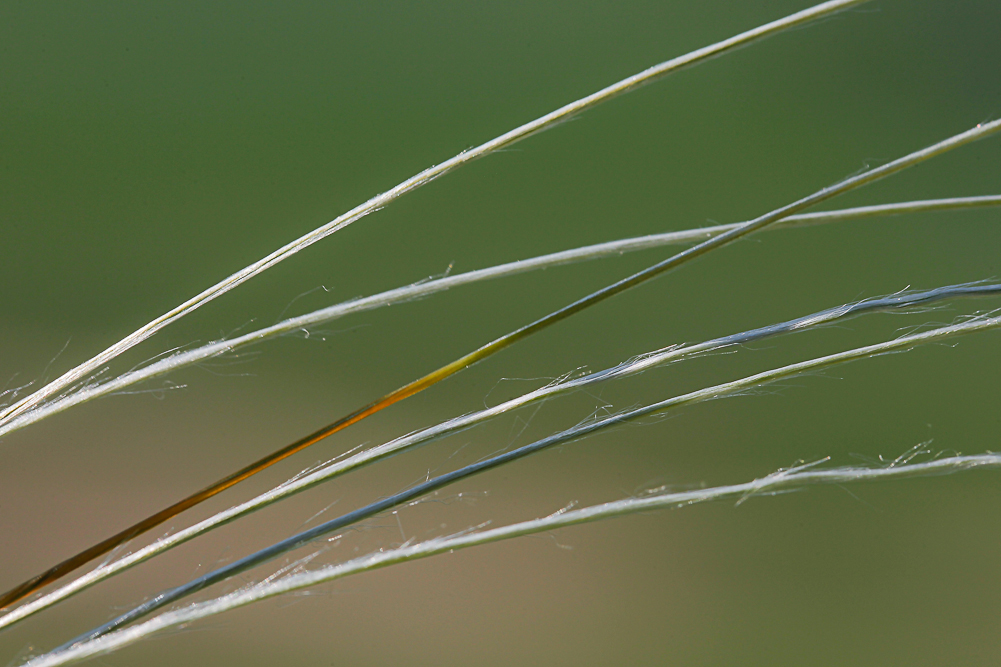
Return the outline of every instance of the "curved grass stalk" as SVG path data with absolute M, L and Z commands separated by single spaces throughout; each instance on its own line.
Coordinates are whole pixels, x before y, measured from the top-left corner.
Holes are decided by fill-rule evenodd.
M 409 285 L 371 296 L 341 303 L 291 318 L 228 340 L 216 341 L 194 349 L 177 353 L 137 370 L 129 372 L 111 380 L 84 387 L 37 407 L 0 426 L 0 437 L 90 400 L 123 390 L 140 382 L 155 378 L 219 355 L 231 353 L 262 341 L 354 314 L 425 297 L 460 286 L 556 266 L 620 255 L 629 252 L 701 241 L 735 229 L 744 223 L 733 223 L 618 240 L 554 253 Z M 773 228 L 782 228 L 871 217 L 909 213 L 1001 206 L 1001 195 L 987 196 L 924 200 L 792 215 L 777 222 Z
M 534 334 L 596 304 L 655 278 L 686 263 L 775 223 L 784 218 L 856 188 L 874 182 L 959 147 L 1001 131 L 1001 120 L 976 125 L 976 127 L 876 168 L 858 174 L 770 212 L 676 254 L 643 270 L 592 293 L 537 320 L 512 331 L 307 435 L 258 460 L 44 571 L 0 596 L 0 608 L 6 607 L 124 543 L 265 469 L 327 437 L 441 381 Z
M 245 588 L 219 598 L 161 614 L 142 624 L 40 656 L 26 663 L 25 667 L 58 667 L 112 652 L 166 629 L 173 628 L 280 595 L 302 590 L 353 575 L 471 547 L 596 521 L 660 509 L 678 508 L 709 501 L 731 499 L 741 502 L 751 497 L 801 489 L 809 486 L 882 481 L 948 474 L 977 468 L 994 469 L 1001 467 L 1001 454 L 988 453 L 971 456 L 954 456 L 918 463 L 893 463 L 881 468 L 849 467 L 816 470 L 816 463 L 785 469 L 746 483 L 621 500 L 551 515 L 502 527 L 429 540 L 415 545 L 406 544 L 396 549 L 378 552 L 340 564 L 288 576 Z
M 92 358 L 76 367 L 22 399 L 0 410 L 0 426 L 92 376 L 112 359 L 151 336 L 164 327 L 312 244 L 392 202 L 407 192 L 414 190 L 467 163 L 513 144 L 570 118 L 614 97 L 631 91 L 681 69 L 720 55 L 758 40 L 863 3 L 868 0 L 831 0 L 651 67 L 560 108 L 441 163 L 427 169 L 282 247 L 256 262 L 235 273 L 143 326 Z
M 640 356 L 617 366 L 574 379 L 548 385 L 484 410 L 468 414 L 387 442 L 293 479 L 246 502 L 228 509 L 108 564 L 103 565 L 38 599 L 25 604 L 0 617 L 0 629 L 10 626 L 100 582 L 203 534 L 274 503 L 359 468 L 473 427 L 497 416 L 525 406 L 564 395 L 603 381 L 628 377 L 656 367 L 727 347 L 744 344 L 783 334 L 820 326 L 867 313 L 906 309 L 952 298 L 996 295 L 1001 293 L 1001 284 L 966 284 L 905 293 L 843 305 L 784 322 L 687 346 L 675 346 Z
M 415 500 L 455 482 L 554 446 L 575 441 L 601 430 L 654 414 L 732 395 L 802 374 L 872 356 L 905 349 L 927 342 L 938 341 L 955 336 L 1001 327 L 1001 317 L 979 317 L 968 322 L 805 361 L 692 392 L 579 425 L 532 443 L 428 480 L 399 493 L 316 526 L 196 578 L 185 584 L 162 592 L 128 612 L 58 648 L 56 652 L 104 635 L 199 591 L 263 564 L 358 522 Z

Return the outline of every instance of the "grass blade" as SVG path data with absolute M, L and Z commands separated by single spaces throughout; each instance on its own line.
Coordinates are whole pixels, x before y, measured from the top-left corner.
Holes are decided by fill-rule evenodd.
M 767 338 L 820 326 L 868 313 L 905 309 L 953 298 L 998 295 L 1001 291 L 1001 284 L 968 284 L 942 287 L 924 291 L 907 292 L 836 307 L 784 322 L 691 345 L 671 347 L 637 357 L 623 364 L 564 382 L 549 385 L 481 411 L 461 416 L 361 452 L 289 481 L 244 503 L 218 513 L 194 525 L 159 540 L 150 545 L 81 576 L 49 594 L 23 605 L 0 617 L 0 629 L 10 626 L 108 578 L 212 530 L 288 497 L 359 468 L 467 429 L 510 411 L 572 392 L 604 381 L 632 376 L 649 369 L 727 347 L 745 344 Z
M 112 359 L 151 336 L 164 327 L 296 253 L 390 203 L 394 200 L 469 162 L 506 147 L 581 113 L 603 102 L 657 80 L 671 73 L 725 53 L 763 38 L 863 3 L 868 0 L 832 0 L 758 27 L 717 43 L 656 65 L 573 102 L 435 166 L 429 168 L 295 240 L 223 280 L 141 327 L 94 357 L 72 369 L 28 396 L 0 410 L 0 426 L 91 376 Z M 0 598 L 0 608 L 10 602 Z
M 775 223 L 784 218 L 844 193 L 886 177 L 959 147 L 1001 131 L 1001 120 L 982 124 L 933 145 L 847 179 L 761 216 L 676 254 L 641 271 L 608 286 L 494 340 L 442 367 L 406 385 L 245 467 L 58 564 L 5 593 L 0 599 L 0 608 L 6 607 L 120 545 L 311 445 L 358 422 L 467 368 L 531 335 L 605 300 L 639 285 L 697 258 Z
M 123 390 L 140 382 L 155 378 L 216 356 L 230 353 L 265 340 L 350 315 L 429 296 L 456 287 L 560 265 L 620 255 L 624 253 L 673 245 L 681 245 L 705 240 L 736 228 L 745 223 L 733 223 L 618 240 L 559 252 L 405 286 L 371 296 L 338 304 L 285 320 L 231 339 L 218 341 L 176 354 L 108 381 L 80 389 L 25 413 L 0 427 L 0 437 L 90 400 Z M 792 215 L 777 222 L 771 229 L 907 213 L 1001 206 L 1001 195 L 914 201 Z
M 102 636 L 201 590 L 300 548 L 316 540 L 363 520 L 415 500 L 455 482 L 554 446 L 572 442 L 607 428 L 665 411 L 731 395 L 810 372 L 889 352 L 903 350 L 928 342 L 936 342 L 962 335 L 1001 327 L 1001 317 L 980 317 L 964 323 L 941 328 L 786 366 L 661 401 L 577 426 L 535 442 L 436 477 L 404 491 L 301 532 L 266 548 L 196 578 L 185 584 L 159 593 L 130 611 L 58 648 L 57 652 Z
M 80 644 L 61 652 L 51 652 L 27 662 L 25 667 L 57 667 L 112 652 L 163 630 L 176 627 L 267 599 L 357 574 L 467 548 L 571 526 L 655 510 L 682 507 L 709 501 L 731 499 L 739 502 L 756 495 L 767 495 L 817 485 L 837 485 L 949 474 L 978 468 L 995 469 L 1001 466 L 1001 454 L 987 453 L 979 455 L 947 457 L 919 463 L 892 464 L 879 468 L 851 467 L 816 469 L 813 464 L 782 470 L 746 483 L 615 501 L 585 508 L 555 513 L 549 516 L 497 528 L 431 540 L 376 553 L 340 564 L 289 576 L 261 585 L 251 586 L 216 599 L 162 614 L 142 624 Z

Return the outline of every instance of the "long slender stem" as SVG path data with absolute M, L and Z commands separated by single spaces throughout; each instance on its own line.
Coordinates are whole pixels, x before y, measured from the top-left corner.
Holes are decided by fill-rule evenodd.
M 973 469 L 995 469 L 1001 467 L 1001 454 L 989 453 L 969 456 L 955 456 L 918 463 L 895 463 L 879 468 L 849 467 L 818 469 L 812 464 L 779 471 L 746 483 L 620 500 L 552 515 L 497 528 L 431 540 L 376 553 L 340 564 L 297 574 L 242 589 L 216 599 L 162 614 L 142 624 L 80 644 L 61 652 L 51 652 L 29 661 L 24 667 L 55 667 L 74 663 L 117 650 L 166 629 L 177 627 L 266 599 L 305 589 L 353 575 L 458 550 L 571 526 L 660 509 L 678 508 L 709 501 L 731 499 L 742 501 L 751 497 L 798 489 L 814 485 L 838 485 L 949 474 Z
M 784 218 L 851 190 L 876 181 L 954 149 L 1001 131 L 1001 120 L 982 124 L 928 147 L 820 190 L 795 202 L 781 207 L 685 250 L 500 337 L 310 434 L 272 453 L 56 565 L 5 593 L 0 599 L 0 608 L 8 606 L 83 565 L 190 508 L 325 438 L 443 380 L 532 335 L 577 313 L 770 225 Z
M 868 313 L 902 309 L 931 304 L 945 299 L 996 295 L 1001 293 L 1001 284 L 972 284 L 941 287 L 930 290 L 910 292 L 839 306 L 784 322 L 723 337 L 692 345 L 670 347 L 640 356 L 622 364 L 581 377 L 543 387 L 484 410 L 461 416 L 358 453 L 291 480 L 246 502 L 218 513 L 200 522 L 157 541 L 133 553 L 95 569 L 40 598 L 23 605 L 0 617 L 0 629 L 7 627 L 119 573 L 198 536 L 302 491 L 361 467 L 470 428 L 507 412 L 562 395 L 608 380 L 628 377 L 652 368 L 722 348 L 745 344 L 788 333 L 825 325 Z
M 727 383 L 699 390 L 577 426 L 535 442 L 439 476 L 280 541 L 266 548 L 198 577 L 187 583 L 160 593 L 128 612 L 56 649 L 57 652 L 104 635 L 201 590 L 300 548 L 314 541 L 358 522 L 417 499 L 455 482 L 549 448 L 577 440 L 604 429 L 656 413 L 726 396 L 801 374 L 896 350 L 906 349 L 924 343 L 1001 326 L 1001 317 L 977 319 L 966 323 L 942 328 L 799 363 L 757 374 Z
M 268 339 L 332 321 L 345 316 L 424 297 L 456 287 L 560 265 L 620 255 L 628 252 L 702 241 L 738 227 L 744 223 L 727 224 L 623 239 L 554 253 L 409 285 L 371 296 L 338 304 L 285 320 L 231 339 L 212 342 L 197 348 L 177 353 L 144 367 L 104 382 L 85 387 L 31 410 L 0 426 L 0 437 L 90 400 L 123 390 L 136 384 L 223 354 L 227 354 Z M 1001 206 L 1001 195 L 914 201 L 792 215 L 777 222 L 771 229 L 908 213 Z
M 429 168 L 280 248 L 258 261 L 233 274 L 143 326 L 92 358 L 72 369 L 28 396 L 0 410 L 0 425 L 39 405 L 45 400 L 63 392 L 91 376 L 112 359 L 151 336 L 164 327 L 312 244 L 392 202 L 396 199 L 467 163 L 513 144 L 570 118 L 603 102 L 657 80 L 671 73 L 714 57 L 774 34 L 863 3 L 868 0 L 832 0 L 758 27 L 717 43 L 656 65 L 573 102 L 437 165 Z

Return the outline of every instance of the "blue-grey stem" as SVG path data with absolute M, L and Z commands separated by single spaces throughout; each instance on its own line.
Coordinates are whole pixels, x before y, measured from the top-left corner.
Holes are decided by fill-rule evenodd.
M 99 637 L 205 588 L 297 549 L 331 533 L 411 501 L 460 480 L 518 459 L 555 445 L 577 440 L 598 430 L 644 416 L 661 409 L 660 403 L 656 403 L 561 432 L 516 449 L 442 475 L 302 532 L 220 568 L 200 576 L 183 585 L 164 591 L 123 615 L 68 642 L 52 652 L 57 653 L 82 642 Z M 723 337 L 709 341 L 720 347 L 742 344 L 824 323 L 870 312 L 903 309 L 950 298 L 1001 295 L 1001 284 L 974 284 L 942 287 L 929 290 L 897 294 L 828 309 L 784 322 Z M 589 376 L 596 381 L 615 369 L 608 369 Z

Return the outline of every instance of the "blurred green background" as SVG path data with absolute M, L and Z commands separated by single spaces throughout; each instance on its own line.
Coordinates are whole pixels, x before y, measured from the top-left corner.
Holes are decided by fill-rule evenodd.
M 10 386 L 53 378 L 196 292 L 418 171 L 638 70 L 808 6 L 803 1 L 423 3 L 5 3 L 0 6 L 0 381 Z M 1001 581 L 998 473 L 972 474 L 807 492 L 649 514 L 443 556 L 319 587 L 313 594 L 268 601 L 104 657 L 103 664 L 552 664 L 997 664 Z M 1001 114 L 1001 5 L 994 0 L 945 2 L 881 0 L 676 74 L 448 176 L 298 254 L 134 349 L 107 370 L 116 374 L 159 354 L 421 279 L 615 238 L 747 219 Z M 142 393 L 100 399 L 0 441 L 0 589 L 10 586 L 260 456 L 499 335 L 673 252 L 665 249 L 518 276 L 347 319 L 139 387 Z M 574 500 L 588 505 L 649 489 L 746 481 L 801 460 L 831 456 L 835 465 L 891 458 L 928 439 L 936 452 L 998 450 L 997 372 L 1001 338 L 988 334 L 864 362 L 603 434 L 471 479 L 420 505 L 369 522 L 312 562 L 326 563 L 491 521 L 494 525 L 548 514 Z M 981 211 L 903 216 L 760 234 L 588 311 L 271 469 L 164 528 L 176 529 L 269 487 L 323 459 L 504 400 L 577 368 L 599 369 L 652 349 L 756 327 L 868 296 L 999 276 L 1000 212 Z M 3 661 L 48 649 L 162 589 L 409 483 L 601 414 L 890 336 L 999 305 L 988 299 L 910 315 L 878 315 L 655 371 L 506 417 L 324 486 L 204 537 L 0 634 Z M 828 207 L 1001 192 L 1001 139 L 972 145 L 831 203 Z M 202 595 L 217 594 L 273 573 L 273 565 Z

